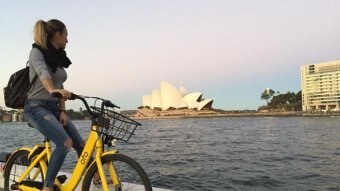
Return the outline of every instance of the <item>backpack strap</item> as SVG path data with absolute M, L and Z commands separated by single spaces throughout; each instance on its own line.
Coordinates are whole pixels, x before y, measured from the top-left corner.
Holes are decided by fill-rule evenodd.
M 36 80 L 38 76 L 37 74 L 36 74 L 32 81 L 31 83 L 30 81 L 30 83 L 27 90 L 26 95 L 28 92 L 29 91 Z
M 30 83 L 28 87 L 26 92 L 24 93 L 27 94 L 37 79 L 38 77 L 38 75 L 36 74 Z M 29 64 L 29 61 L 27 61 L 26 66 L 27 68 Z

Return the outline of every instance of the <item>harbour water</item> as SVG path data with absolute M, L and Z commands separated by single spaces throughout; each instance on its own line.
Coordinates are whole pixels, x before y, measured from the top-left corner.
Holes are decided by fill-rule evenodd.
M 153 186 L 177 190 L 290 190 L 340 190 L 340 118 L 336 117 L 231 117 L 227 118 L 177 119 L 149 120 L 141 120 L 143 126 L 136 131 L 136 135 L 130 139 L 130 143 L 118 145 L 120 152 L 135 158 L 144 168 L 152 181 Z M 24 123 L 0 123 L 0 152 L 9 152 L 22 145 L 32 145 L 40 142 L 43 138 L 37 131 L 29 127 Z M 71 172 L 76 156 L 73 150 L 69 155 L 62 169 Z M 90 121 L 74 121 L 84 137 L 88 134 Z

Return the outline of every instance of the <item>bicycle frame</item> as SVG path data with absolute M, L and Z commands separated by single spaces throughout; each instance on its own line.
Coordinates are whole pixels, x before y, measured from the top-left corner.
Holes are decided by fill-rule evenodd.
M 64 184 L 60 184 L 58 180 L 54 183 L 59 187 L 60 191 L 65 191 L 74 190 L 77 186 L 82 178 L 86 169 L 91 166 L 97 164 L 99 176 L 101 180 L 106 180 L 106 177 L 104 173 L 103 165 L 101 161 L 101 157 L 110 154 L 114 154 L 118 152 L 117 150 L 107 151 L 103 152 L 103 143 L 101 138 L 96 131 L 98 126 L 94 125 L 91 128 L 91 130 L 85 146 L 80 156 L 71 176 L 68 181 Z M 18 180 L 18 188 L 25 191 L 39 191 L 39 189 L 30 187 L 26 185 L 20 184 L 33 168 L 39 163 L 42 169 L 44 177 L 45 177 L 47 169 L 46 158 L 48 162 L 51 153 L 50 149 L 49 144 L 45 144 L 45 149 L 41 153 L 37 155 L 25 171 Z M 114 164 L 108 164 L 109 173 L 113 183 L 115 186 L 120 185 L 119 177 L 118 176 L 113 165 Z M 102 181 L 102 186 L 104 191 L 108 191 L 107 181 Z M 89 166 L 88 165 L 95 150 L 96 152 L 95 158 Z

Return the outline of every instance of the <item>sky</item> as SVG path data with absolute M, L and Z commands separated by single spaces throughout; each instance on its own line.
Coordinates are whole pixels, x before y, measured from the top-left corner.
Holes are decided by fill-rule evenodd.
M 214 98 L 213 108 L 229 110 L 244 109 L 255 109 L 267 103 L 259 98 L 264 89 L 270 88 L 281 93 L 289 92 L 297 92 L 301 90 L 300 70 L 302 65 L 313 64 L 340 59 L 340 1 L 334 0 L 198 0 L 108 0 L 95 1 L 85 0 L 34 1 L 0 0 L 0 89 L 5 87 L 11 74 L 25 66 L 33 41 L 33 25 L 39 20 L 59 19 L 66 24 L 68 31 L 67 55 L 73 63 L 67 70 L 68 78 L 64 85 L 65 89 L 80 95 L 96 96 L 109 99 L 124 110 L 135 109 L 142 104 L 142 96 L 150 94 L 155 89 L 160 89 L 160 81 L 167 81 L 179 89 L 182 85 L 190 92 L 202 92 L 205 99 Z M 78 110 L 83 105 L 78 101 L 67 101 L 67 108 Z M 2 92 L 0 98 L 0 106 L 5 106 Z

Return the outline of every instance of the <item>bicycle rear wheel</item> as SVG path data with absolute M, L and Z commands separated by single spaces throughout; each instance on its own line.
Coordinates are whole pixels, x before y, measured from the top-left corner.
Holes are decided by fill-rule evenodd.
M 113 154 L 102 157 L 102 160 L 104 172 L 106 177 L 106 181 L 108 182 L 109 190 L 122 191 L 152 191 L 152 187 L 150 182 L 145 172 L 139 164 L 134 160 L 124 155 L 120 154 Z M 96 163 L 90 167 L 90 168 L 86 174 L 83 182 L 82 189 L 86 191 L 90 191 L 103 190 L 100 182 L 95 183 L 95 177 L 98 170 Z M 109 164 L 113 164 L 114 167 L 121 183 L 121 186 L 113 186 L 111 178 L 108 168 Z
M 29 151 L 27 150 L 19 150 L 14 153 L 11 156 L 7 162 L 6 165 L 4 173 L 4 190 L 7 191 L 14 190 L 18 190 L 16 189 L 15 189 L 17 181 L 20 177 L 25 171 L 30 164 L 31 163 L 29 159 L 28 160 Z M 31 172 L 26 176 L 24 180 L 43 182 L 44 178 L 40 165 L 38 165 L 38 166 L 31 170 Z

